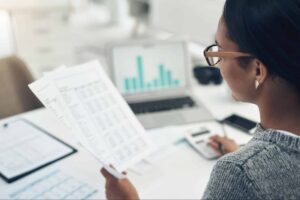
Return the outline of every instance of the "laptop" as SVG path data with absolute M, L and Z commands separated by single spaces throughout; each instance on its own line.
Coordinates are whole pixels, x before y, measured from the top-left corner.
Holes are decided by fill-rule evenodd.
M 139 120 L 146 129 L 197 122 L 201 121 L 212 120 L 213 116 L 205 107 L 191 92 L 191 72 L 190 57 L 188 52 L 186 43 L 183 41 L 140 41 L 138 42 L 130 42 L 119 44 L 115 44 L 110 46 L 111 67 L 110 72 L 112 79 L 116 86 L 128 103 L 132 110 L 137 116 Z

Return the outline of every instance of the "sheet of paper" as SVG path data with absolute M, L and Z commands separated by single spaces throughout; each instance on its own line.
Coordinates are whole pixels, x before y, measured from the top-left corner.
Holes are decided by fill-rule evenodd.
M 39 174 L 39 175 L 17 183 L 12 186 L 10 185 L 0 190 L 0 198 L 3 199 L 65 199 L 103 199 L 103 196 L 100 196 L 98 189 L 91 186 L 84 181 L 76 177 L 71 174 L 64 172 L 58 169 L 51 169 L 51 171 L 47 170 Z
M 145 130 L 135 116 L 125 101 L 118 92 L 98 62 L 94 61 L 89 63 L 73 67 L 54 73 L 50 73 L 47 77 L 51 85 L 55 87 L 64 106 L 63 113 L 64 118 L 68 119 L 80 141 L 78 141 L 103 163 L 107 164 L 111 164 L 120 172 L 125 170 L 133 164 L 139 161 L 152 152 L 152 145 L 146 134 Z M 37 88 L 38 82 L 30 87 L 39 99 L 41 95 Z
M 65 118 L 64 114 L 66 111 L 63 103 L 59 97 L 59 95 L 58 90 L 54 87 L 56 86 L 52 85 L 50 81 L 45 77 L 45 78 L 38 80 L 30 85 L 30 87 L 35 93 L 39 94 L 39 99 L 45 107 L 49 109 L 59 120 L 62 120 L 67 127 L 71 128 L 72 126 L 67 118 Z
M 51 161 L 55 160 L 71 153 L 73 150 L 69 147 L 59 142 L 46 134 L 45 133 L 22 120 L 18 120 L 8 124 L 6 127 L 2 127 L 0 131 L 0 172 L 8 178 L 12 178 L 18 175 L 25 173 Z

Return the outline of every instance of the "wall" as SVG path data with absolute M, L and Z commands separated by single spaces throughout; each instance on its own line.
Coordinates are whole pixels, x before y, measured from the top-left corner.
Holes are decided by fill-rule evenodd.
M 203 45 L 208 45 L 214 42 L 214 37 L 218 22 L 220 16 L 221 16 L 225 0 L 150 0 L 151 4 L 151 9 L 150 24 L 154 27 L 156 27 L 164 29 L 198 42 Z

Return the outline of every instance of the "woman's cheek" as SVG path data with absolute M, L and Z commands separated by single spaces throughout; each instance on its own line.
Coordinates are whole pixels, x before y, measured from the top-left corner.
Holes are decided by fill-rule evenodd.
M 235 76 L 235 72 L 230 72 L 230 70 L 226 69 L 225 65 L 220 71 L 222 76 L 226 82 L 229 87 L 231 91 L 232 95 L 233 98 L 238 101 L 242 99 L 241 98 L 239 94 L 241 92 L 239 92 L 242 82 L 239 81 L 239 77 Z

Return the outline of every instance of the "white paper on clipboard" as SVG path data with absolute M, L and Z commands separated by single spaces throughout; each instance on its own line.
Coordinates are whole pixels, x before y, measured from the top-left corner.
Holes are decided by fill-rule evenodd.
M 12 179 L 16 177 L 26 173 L 46 164 L 56 160 L 60 158 L 73 153 L 75 149 L 63 143 L 42 130 L 36 127 L 24 120 L 18 118 L 18 120 L 10 122 L 2 126 L 0 130 L 0 172 L 7 180 Z

